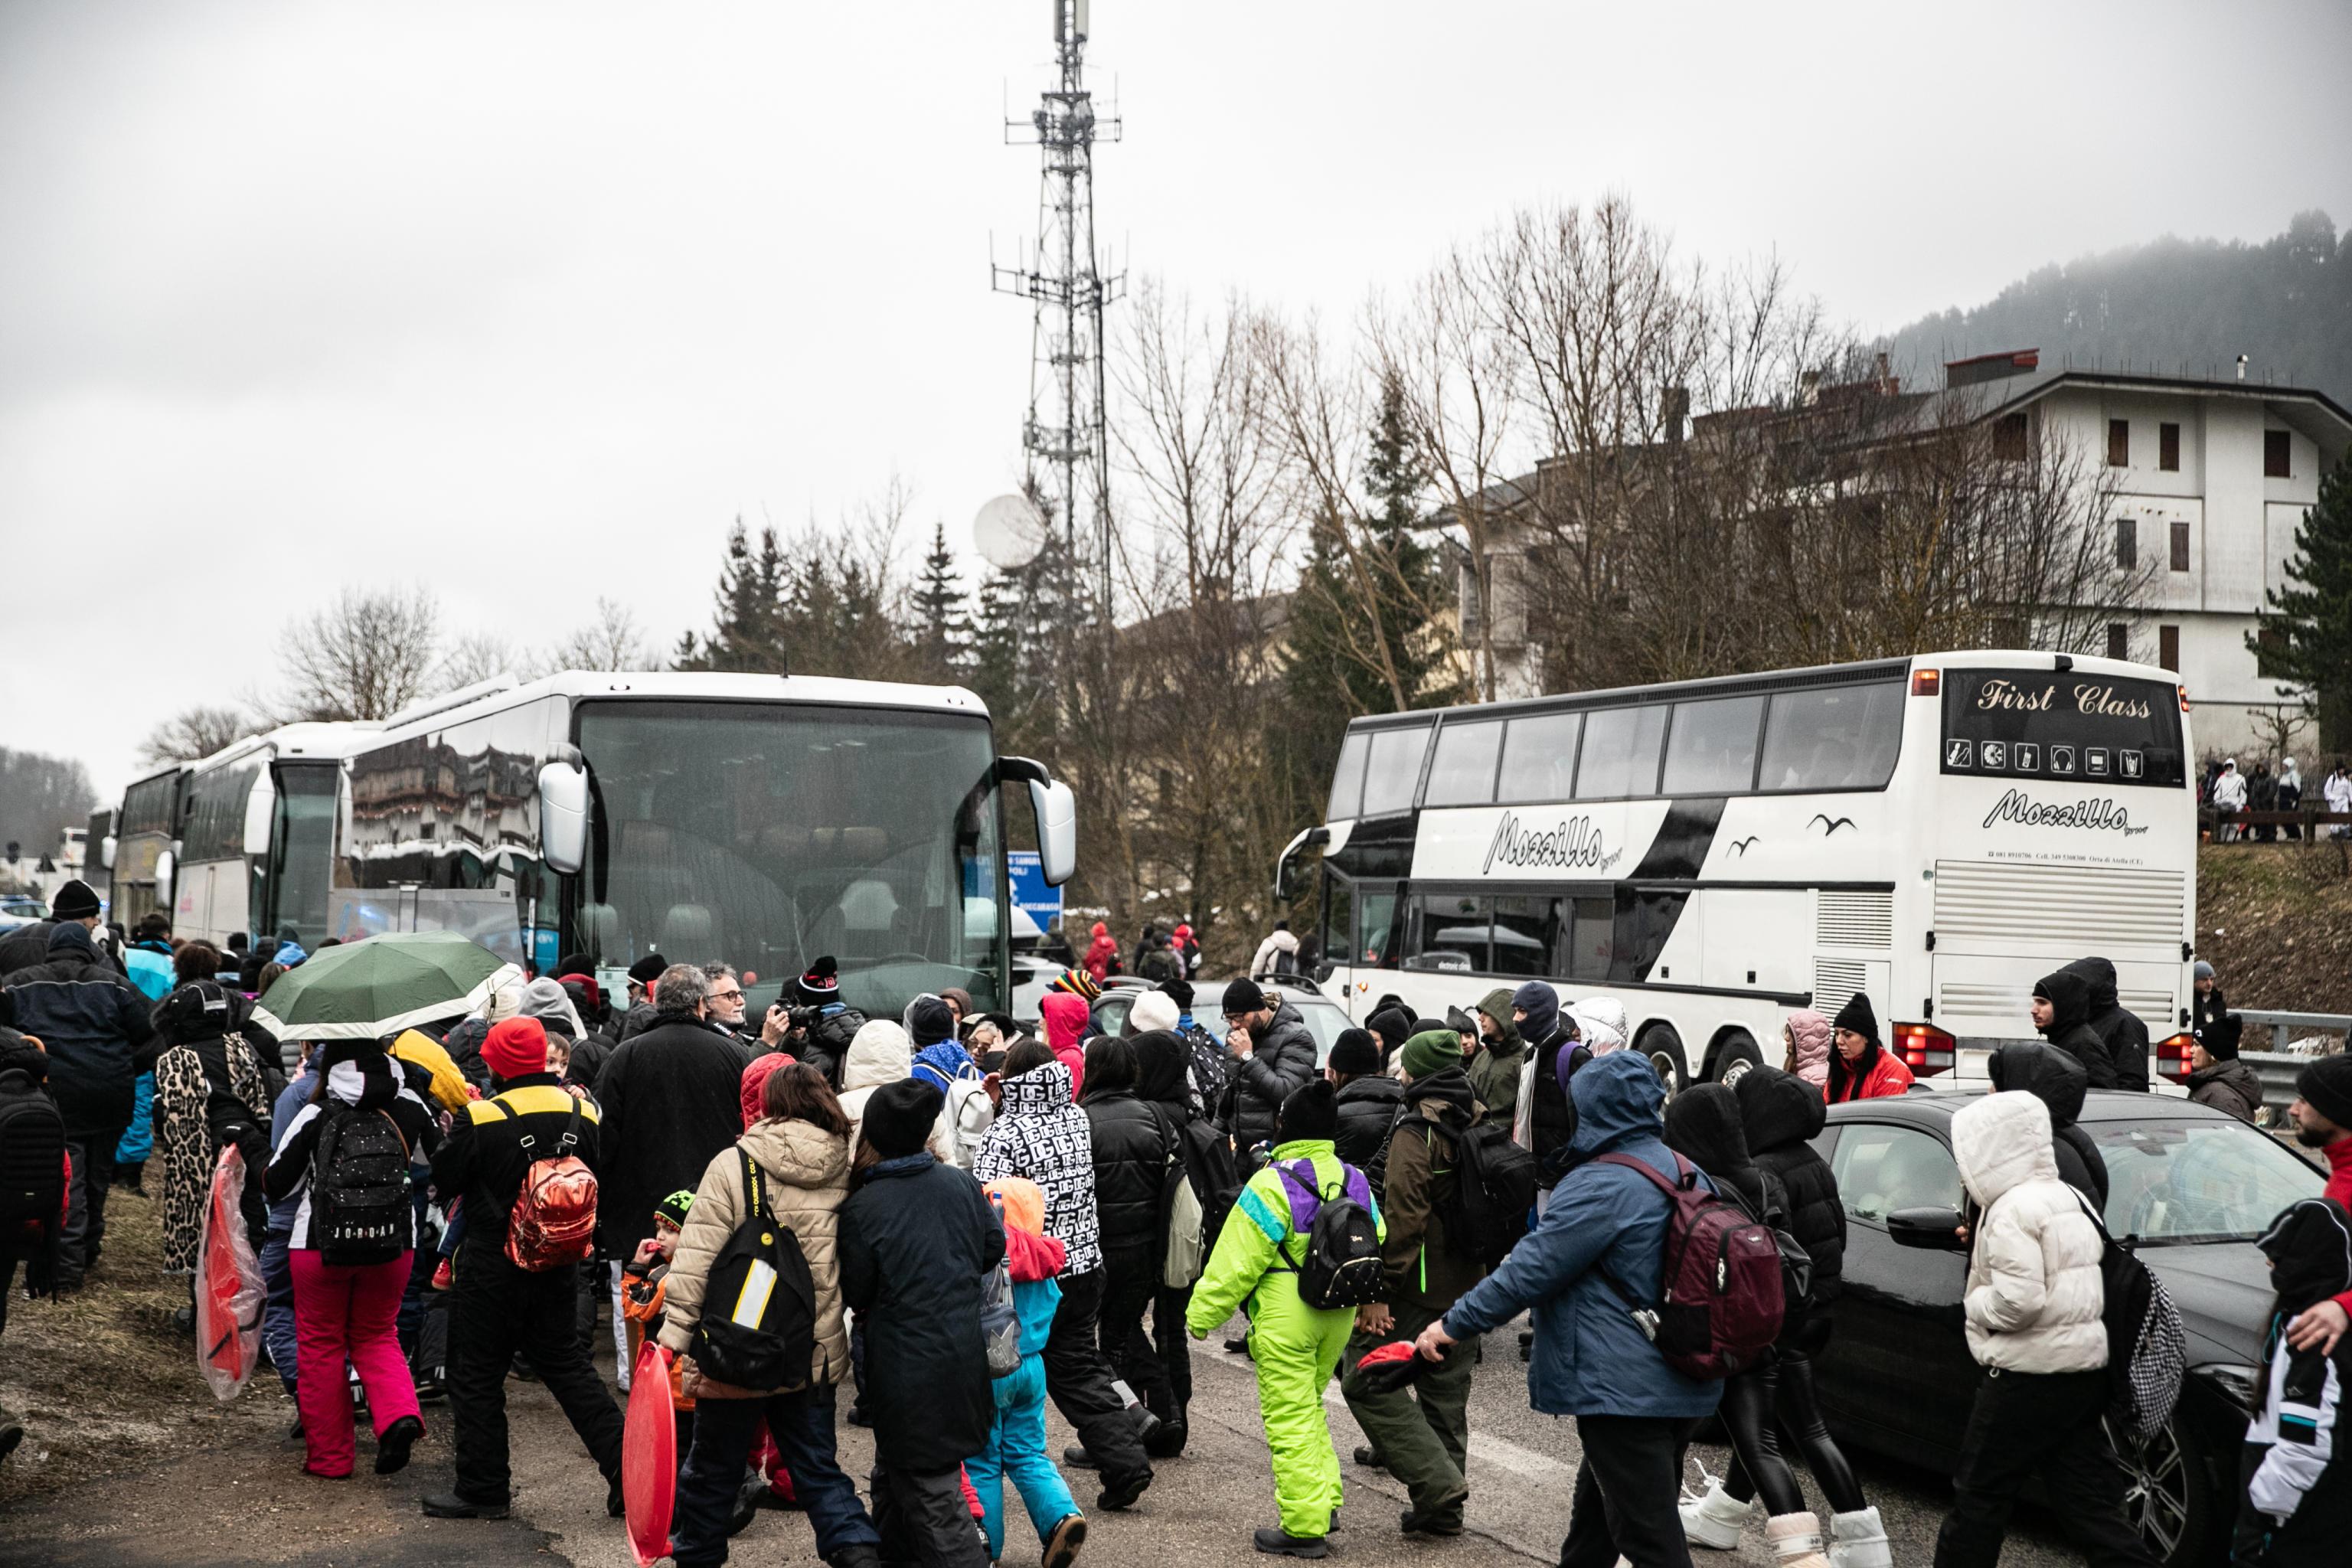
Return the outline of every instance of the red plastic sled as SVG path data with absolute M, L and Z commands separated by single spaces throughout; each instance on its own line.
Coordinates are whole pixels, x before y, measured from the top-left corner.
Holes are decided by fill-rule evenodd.
M 626 1526 L 633 1554 L 640 1568 L 647 1568 L 669 1553 L 678 1457 L 668 1352 L 650 1339 L 643 1346 L 634 1371 L 625 1426 L 623 1483 Z

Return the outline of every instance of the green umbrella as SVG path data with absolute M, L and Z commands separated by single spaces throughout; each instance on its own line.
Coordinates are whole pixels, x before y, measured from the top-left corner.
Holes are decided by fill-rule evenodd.
M 325 950 L 278 978 L 254 1008 L 254 1018 L 281 1039 L 381 1038 L 422 1023 L 466 1015 L 479 1007 L 502 984 L 521 984 L 523 972 L 463 934 L 446 930 L 381 934 Z

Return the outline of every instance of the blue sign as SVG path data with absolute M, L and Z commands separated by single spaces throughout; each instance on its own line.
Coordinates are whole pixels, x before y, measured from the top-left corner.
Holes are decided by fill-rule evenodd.
M 1042 930 L 1050 930 L 1063 910 L 1062 889 L 1048 884 L 1044 878 L 1040 854 L 1031 851 L 1011 851 L 1007 858 L 1012 902 L 1031 915 Z

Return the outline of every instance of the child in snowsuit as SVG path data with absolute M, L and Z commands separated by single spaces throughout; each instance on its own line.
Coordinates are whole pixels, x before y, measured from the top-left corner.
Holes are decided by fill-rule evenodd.
M 630 1366 L 634 1367 L 646 1340 L 657 1338 L 663 1326 L 667 1275 L 695 1194 L 680 1189 L 656 1205 L 654 1235 L 641 1243 L 636 1256 L 624 1268 L 621 1292 Z M 683 1363 L 673 1358 L 669 1370 L 680 1463 L 691 1447 L 694 1400 L 683 1391 Z
M 1255 1364 L 1276 1489 L 1281 1525 L 1255 1532 L 1260 1552 L 1307 1557 L 1323 1557 L 1332 1516 L 1342 1502 L 1341 1475 L 1321 1399 L 1348 1343 L 1356 1316 L 1351 1309 L 1309 1309 L 1298 1292 L 1298 1264 L 1320 1203 L 1345 1194 L 1368 1211 L 1383 1237 L 1386 1232 L 1364 1173 L 1337 1158 L 1336 1089 L 1326 1080 L 1315 1080 L 1292 1093 L 1278 1108 L 1276 1141 L 1268 1162 L 1251 1176 L 1223 1226 L 1187 1311 L 1187 1328 L 1194 1339 L 1203 1339 L 1244 1305 L 1250 1319 L 1248 1347 Z
M 2352 1223 L 2336 1202 L 2316 1198 L 2296 1202 L 2273 1221 L 2258 1244 L 2271 1262 L 2277 1300 L 2269 1331 L 2264 1382 L 2242 1455 L 2242 1498 L 2231 1562 L 2244 1568 L 2291 1568 L 2343 1562 L 2352 1533 L 2352 1460 L 2344 1453 L 2352 1427 L 2344 1414 L 2347 1387 L 2352 1387 L 2352 1336 L 2341 1341 L 2332 1354 L 2290 1348 L 2285 1328 L 2304 1310 L 2352 1287 Z
M 1044 1235 L 1045 1201 L 1042 1189 L 1024 1177 L 1005 1177 L 986 1185 L 1003 1221 L 1014 1304 L 1021 1326 L 1022 1358 L 1017 1371 L 993 1380 L 994 1418 L 986 1448 L 966 1463 L 967 1479 L 977 1493 L 992 1563 L 1003 1557 L 1003 1481 L 1011 1479 L 1042 1542 L 1044 1568 L 1066 1568 L 1086 1539 L 1087 1524 L 1065 1479 L 1049 1457 L 1045 1439 L 1044 1353 L 1061 1294 L 1056 1279 L 1066 1256 L 1062 1243 Z

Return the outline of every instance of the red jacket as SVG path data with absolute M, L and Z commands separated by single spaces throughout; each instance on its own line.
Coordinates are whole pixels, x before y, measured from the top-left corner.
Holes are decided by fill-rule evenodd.
M 2342 1136 L 2322 1150 L 2330 1165 L 2330 1173 L 2322 1195 L 2352 1211 L 2352 1136 Z M 2332 1299 L 2352 1316 L 2352 1289 Z
M 1844 1088 L 1846 1091 L 1836 1099 L 1846 1101 L 1902 1095 L 1911 1085 L 1915 1079 L 1907 1067 L 1882 1046 L 1869 1069 L 1857 1079 L 1849 1077 Z M 1826 1099 L 1830 1092 L 1826 1083 L 1823 1091 Z
M 1040 1009 L 1046 1045 L 1071 1073 L 1073 1100 L 1081 1093 L 1086 1065 L 1082 1038 L 1091 1013 L 1087 1003 L 1079 996 L 1065 992 L 1050 992 L 1041 999 Z

